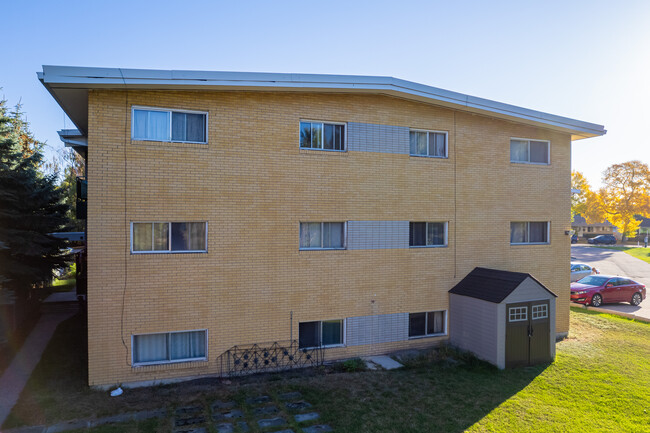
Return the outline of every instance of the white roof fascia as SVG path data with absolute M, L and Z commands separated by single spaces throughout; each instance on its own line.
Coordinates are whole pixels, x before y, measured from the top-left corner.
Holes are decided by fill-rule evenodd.
M 56 88 L 78 89 L 111 88 L 200 90 L 246 90 L 309 91 L 358 93 L 378 93 L 462 110 L 517 121 L 532 122 L 558 129 L 571 134 L 573 140 L 603 135 L 607 132 L 602 125 L 595 124 L 511 105 L 386 76 L 369 76 L 236 72 L 225 72 L 104 68 L 53 66 L 44 65 L 43 72 L 37 73 L 39 78 L 52 94 L 60 105 L 64 106 L 56 95 Z

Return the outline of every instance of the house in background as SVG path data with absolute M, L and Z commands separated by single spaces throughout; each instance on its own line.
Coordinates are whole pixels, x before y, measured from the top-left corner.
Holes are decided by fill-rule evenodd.
M 616 229 L 617 228 L 607 221 L 599 223 L 588 224 L 585 218 L 579 214 L 575 214 L 571 227 L 578 236 L 580 238 L 588 239 L 599 235 L 608 234 L 614 235 L 618 239 L 622 238 Z
M 529 275 L 548 293 L 552 307 L 528 311 L 539 289 L 523 287 L 517 293 L 518 306 L 503 306 L 503 315 L 494 315 L 490 326 L 506 328 L 506 321 L 550 320 L 549 311 L 556 316 L 552 328 L 560 336 L 569 332 L 570 197 L 565 193 L 570 187 L 571 141 L 605 134 L 601 126 L 388 77 L 147 70 L 45 66 L 37 76 L 78 128 L 61 134 L 87 155 L 87 260 L 89 384 L 100 388 L 118 384 L 146 384 L 204 376 L 280 369 L 317 362 L 437 345 L 450 337 L 449 291 L 476 267 Z M 463 332 L 485 325 L 486 318 L 469 315 Z M 482 281 L 497 284 L 502 273 Z M 487 283 L 476 290 L 494 290 Z

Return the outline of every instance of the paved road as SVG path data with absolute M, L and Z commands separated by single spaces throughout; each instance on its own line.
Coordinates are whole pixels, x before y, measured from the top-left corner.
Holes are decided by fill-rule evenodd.
M 616 275 L 625 276 L 646 285 L 648 296 L 650 293 L 650 264 L 629 255 L 621 251 L 613 250 L 582 245 L 572 245 L 571 250 L 571 261 L 585 263 L 595 267 L 603 274 L 608 275 Z M 602 308 L 629 313 L 648 318 L 650 318 L 650 296 L 637 307 L 625 303 L 604 305 Z

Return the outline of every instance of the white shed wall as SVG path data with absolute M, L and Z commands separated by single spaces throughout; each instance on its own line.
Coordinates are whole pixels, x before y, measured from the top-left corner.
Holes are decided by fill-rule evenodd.
M 450 342 L 461 349 L 471 351 L 479 358 L 498 366 L 499 354 L 498 350 L 499 344 L 497 340 L 498 336 L 499 318 L 497 304 L 465 296 L 450 294 L 449 325 Z M 503 340 L 505 341 L 505 321 L 504 324 Z M 505 352 L 504 348 L 501 352 Z

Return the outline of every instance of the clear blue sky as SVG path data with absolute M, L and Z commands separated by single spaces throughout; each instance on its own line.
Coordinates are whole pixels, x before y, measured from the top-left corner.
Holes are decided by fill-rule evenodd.
M 601 173 L 609 164 L 637 159 L 650 164 L 650 144 L 644 131 L 650 123 L 650 1 L 566 1 L 354 1 L 302 2 L 286 1 L 121 1 L 60 1 L 12 1 L 0 7 L 3 35 L 0 86 L 10 106 L 21 100 L 36 137 L 47 142 L 50 156 L 62 147 L 55 131 L 73 125 L 35 77 L 42 64 L 133 68 L 386 75 L 604 125 L 608 131 L 607 136 L 573 142 L 572 168 L 583 172 L 594 186 L 600 183 Z

